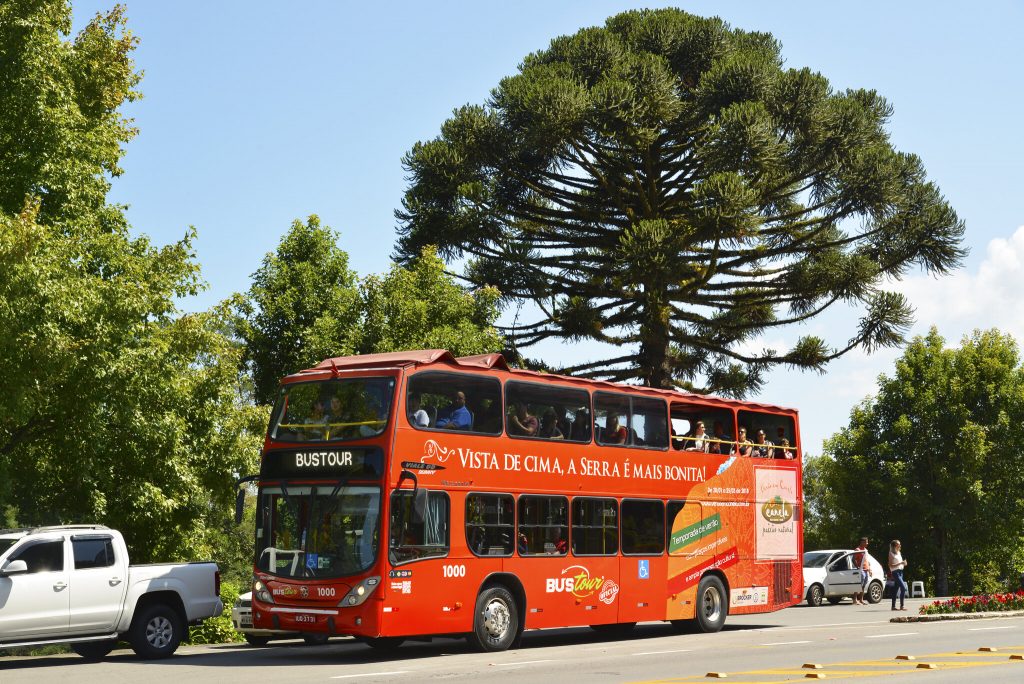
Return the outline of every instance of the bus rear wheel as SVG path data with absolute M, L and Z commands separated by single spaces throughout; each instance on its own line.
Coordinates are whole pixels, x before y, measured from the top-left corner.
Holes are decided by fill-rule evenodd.
M 512 595 L 507 589 L 501 586 L 492 586 L 481 592 L 476 602 L 473 632 L 469 636 L 470 644 L 481 651 L 490 652 L 507 650 L 516 638 L 519 631 L 519 621 L 518 608 Z
M 698 586 L 696 608 L 696 625 L 699 631 L 707 633 L 720 631 L 724 625 L 728 611 L 727 595 L 724 586 L 719 578 L 713 575 L 706 575 L 700 582 Z

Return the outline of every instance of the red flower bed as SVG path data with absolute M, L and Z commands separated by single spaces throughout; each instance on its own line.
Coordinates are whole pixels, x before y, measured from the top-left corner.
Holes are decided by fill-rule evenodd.
M 923 615 L 932 614 L 989 612 L 1001 611 L 1024 610 L 1024 589 L 1015 593 L 993 594 L 986 594 L 971 596 L 956 596 L 947 600 L 938 600 L 920 607 L 919 613 Z

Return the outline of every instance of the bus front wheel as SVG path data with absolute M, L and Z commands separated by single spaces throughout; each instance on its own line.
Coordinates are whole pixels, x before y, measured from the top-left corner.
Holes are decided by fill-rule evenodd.
M 509 648 L 517 636 L 519 629 L 519 621 L 518 608 L 512 595 L 505 587 L 493 586 L 482 591 L 476 602 L 474 622 L 474 629 L 470 636 L 470 643 L 479 650 L 487 652 L 502 651 Z
M 719 578 L 713 575 L 706 575 L 700 582 L 698 586 L 696 612 L 696 625 L 699 631 L 707 633 L 720 631 L 724 625 L 728 611 L 727 595 L 724 586 Z

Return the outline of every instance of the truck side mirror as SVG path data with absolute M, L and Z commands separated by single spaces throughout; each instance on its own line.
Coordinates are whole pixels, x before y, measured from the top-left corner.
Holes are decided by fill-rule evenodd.
M 12 560 L 5 564 L 1 570 L 0 568 L 0 577 L 6 577 L 11 575 L 27 573 L 28 569 L 26 561 L 22 560 Z

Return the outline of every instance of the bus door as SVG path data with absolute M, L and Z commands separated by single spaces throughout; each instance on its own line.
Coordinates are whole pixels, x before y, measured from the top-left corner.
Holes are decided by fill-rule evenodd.
M 716 566 L 716 556 L 721 538 L 722 523 L 720 513 L 714 508 L 695 500 L 669 502 L 666 509 L 668 525 L 667 619 L 681 619 L 692 618 L 695 614 L 694 602 L 698 583 L 706 571 Z
M 665 608 L 667 561 L 665 554 L 666 544 L 666 505 L 660 500 L 624 499 L 621 503 L 621 551 L 619 576 L 623 588 L 619 605 L 619 622 L 633 622 L 663 619 Z
M 465 573 L 465 563 L 449 560 L 451 509 L 448 493 L 435 491 L 427 492 L 425 508 L 420 514 L 414 513 L 412 490 L 392 491 L 389 533 L 388 573 L 384 581 L 385 597 L 381 624 L 383 636 L 460 631 L 459 622 L 464 620 L 466 614 L 472 614 L 472 608 L 459 610 L 458 602 L 463 599 L 455 592 L 446 590 L 447 578 Z

